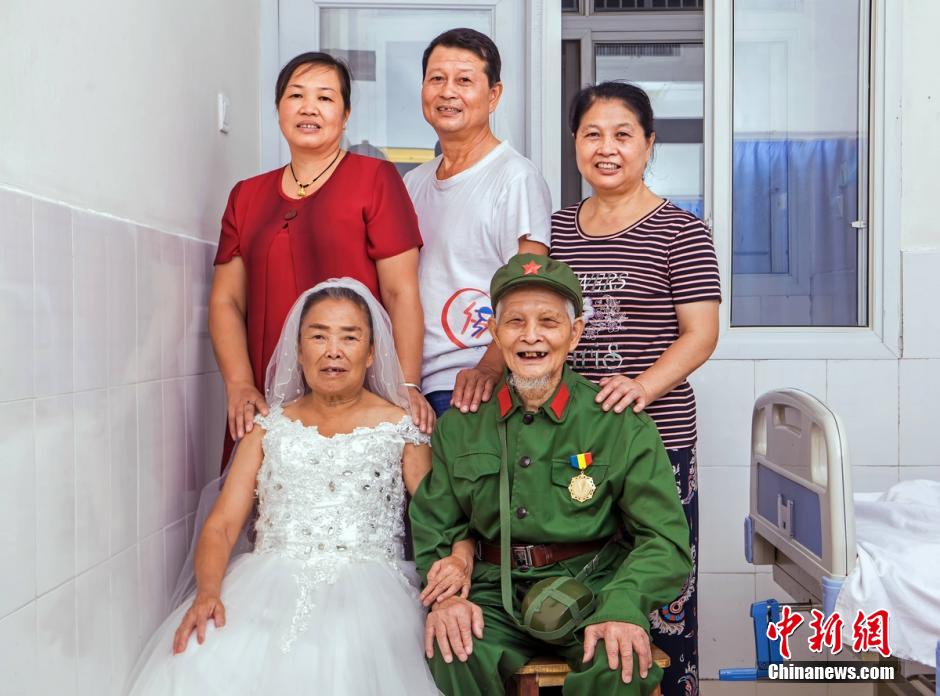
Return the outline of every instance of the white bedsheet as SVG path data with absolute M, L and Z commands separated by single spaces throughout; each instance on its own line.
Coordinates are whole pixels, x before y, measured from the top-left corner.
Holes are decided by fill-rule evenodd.
M 844 639 L 852 646 L 852 624 L 859 609 L 867 613 L 880 609 L 889 610 L 889 641 L 893 655 L 936 667 L 935 646 L 940 638 L 940 482 L 924 480 L 900 482 L 882 494 L 856 494 L 855 499 L 855 518 L 858 558 L 856 566 L 847 579 L 837 599 L 835 609 L 845 620 Z

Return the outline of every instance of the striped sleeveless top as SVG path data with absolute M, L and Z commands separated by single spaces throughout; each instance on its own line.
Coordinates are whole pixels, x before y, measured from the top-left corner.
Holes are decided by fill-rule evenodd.
M 585 235 L 578 224 L 579 203 L 557 211 L 552 217 L 551 256 L 568 264 L 578 276 L 584 292 L 586 326 L 581 342 L 568 359 L 573 370 L 594 381 L 613 374 L 625 374 L 632 379 L 649 368 L 678 337 L 677 304 L 721 299 L 718 265 L 712 240 L 704 223 L 689 213 L 667 201 L 628 228 L 613 234 L 597 237 Z M 690 383 L 684 381 L 645 409 L 656 424 L 664 444 L 669 449 L 694 446 L 696 439 L 696 416 L 694 395 Z

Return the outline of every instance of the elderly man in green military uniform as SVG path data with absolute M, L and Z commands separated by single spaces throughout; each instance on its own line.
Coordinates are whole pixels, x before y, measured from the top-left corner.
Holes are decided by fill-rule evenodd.
M 474 413 L 447 412 L 438 424 L 432 440 L 433 468 L 414 496 L 410 509 L 417 566 L 424 576 L 435 560 L 450 555 L 453 542 L 473 536 L 480 542 L 469 597 L 454 596 L 433 605 L 426 622 L 426 650 L 437 685 L 446 695 L 503 694 L 506 680 L 533 656 L 555 651 L 573 667 L 562 688 L 565 694 L 648 694 L 660 680 L 662 670 L 652 663 L 646 614 L 677 596 L 690 571 L 688 528 L 677 494 L 673 472 L 655 426 L 645 414 L 605 412 L 594 400 L 599 388 L 565 366 L 566 356 L 577 344 L 583 329 L 581 288 L 568 265 L 539 255 L 519 254 L 493 275 L 490 292 L 495 313 L 488 325 L 508 369 L 493 398 Z

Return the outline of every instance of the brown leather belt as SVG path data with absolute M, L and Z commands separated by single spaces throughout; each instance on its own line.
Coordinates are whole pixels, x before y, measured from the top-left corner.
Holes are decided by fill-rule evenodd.
M 543 544 L 510 544 L 510 558 L 513 569 L 519 569 L 538 568 L 601 549 L 609 539 L 604 539 L 586 542 Z M 501 562 L 501 551 L 499 545 L 478 541 L 476 549 L 476 558 L 498 566 Z

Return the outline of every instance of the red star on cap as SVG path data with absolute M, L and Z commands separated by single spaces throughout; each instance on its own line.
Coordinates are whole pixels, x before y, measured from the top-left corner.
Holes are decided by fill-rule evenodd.
M 522 266 L 525 275 L 538 275 L 538 272 L 541 267 L 542 266 L 534 261 L 530 261 L 530 262 Z

